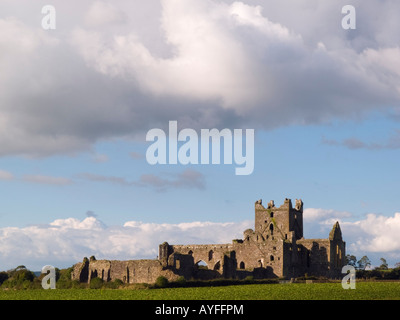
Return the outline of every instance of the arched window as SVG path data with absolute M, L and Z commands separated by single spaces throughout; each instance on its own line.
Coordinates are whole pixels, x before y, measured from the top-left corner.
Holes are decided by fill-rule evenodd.
M 270 257 L 270 261 L 274 261 L 274 256 L 272 254 Z
M 210 250 L 208 254 L 208 259 L 209 261 L 213 259 L 213 250 Z
M 240 262 L 239 268 L 241 269 L 245 269 L 245 264 L 242 260 L 242 262 Z
M 215 270 L 220 270 L 221 264 L 220 266 L 220 261 L 219 261 L 215 264 L 214 269 Z
M 274 217 L 274 213 L 272 212 L 270 212 L 270 217 L 273 218 Z
M 269 228 L 270 230 L 270 234 L 273 235 L 274 227 L 272 223 L 271 223 Z
M 201 260 L 197 262 L 196 265 L 199 269 L 208 269 L 208 265 L 202 260 Z

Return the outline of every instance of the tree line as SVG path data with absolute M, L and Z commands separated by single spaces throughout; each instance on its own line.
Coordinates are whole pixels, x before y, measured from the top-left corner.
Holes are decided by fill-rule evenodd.
M 397 262 L 393 268 L 389 268 L 388 264 L 385 258 L 380 258 L 381 263 L 378 267 L 371 268 L 371 261 L 365 254 L 361 259 L 357 260 L 356 256 L 348 254 L 346 258 L 345 264 L 353 266 L 356 270 L 356 278 L 363 279 L 375 279 L 396 280 L 400 279 L 400 262 Z

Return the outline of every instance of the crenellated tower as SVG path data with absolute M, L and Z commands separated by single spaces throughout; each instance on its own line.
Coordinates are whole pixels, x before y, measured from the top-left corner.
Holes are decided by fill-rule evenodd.
M 262 235 L 265 240 L 279 237 L 285 240 L 294 241 L 303 238 L 303 204 L 302 200 L 296 200 L 295 207 L 293 207 L 290 199 L 285 199 L 284 204 L 279 207 L 275 207 L 273 199 L 268 203 L 266 208 L 262 204 L 262 200 L 258 200 L 255 204 L 255 232 Z

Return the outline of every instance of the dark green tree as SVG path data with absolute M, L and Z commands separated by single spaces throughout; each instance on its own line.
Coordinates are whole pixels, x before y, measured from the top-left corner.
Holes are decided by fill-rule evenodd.
M 363 256 L 357 263 L 357 268 L 360 270 L 365 270 L 367 267 L 371 266 L 371 262 L 369 258 L 367 256 Z
M 357 260 L 356 256 L 348 254 L 347 254 L 345 258 L 345 264 L 348 265 L 352 266 L 356 268 L 357 266 Z
M 381 264 L 379 267 L 380 270 L 388 270 L 388 265 L 386 259 L 382 258 L 380 258 Z

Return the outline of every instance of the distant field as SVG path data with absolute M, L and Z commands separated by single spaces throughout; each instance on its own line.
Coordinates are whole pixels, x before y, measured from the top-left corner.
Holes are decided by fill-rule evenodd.
M 303 283 L 281 284 L 256 284 L 214 287 L 170 288 L 160 289 L 142 289 L 138 290 L 120 289 L 64 289 L 46 290 L 42 289 L 38 290 L 0 290 L 0 300 L 314 300 L 318 299 L 327 300 L 400 300 L 400 282 L 361 282 L 356 285 L 356 290 L 344 290 L 340 283 L 317 283 L 307 284 Z

